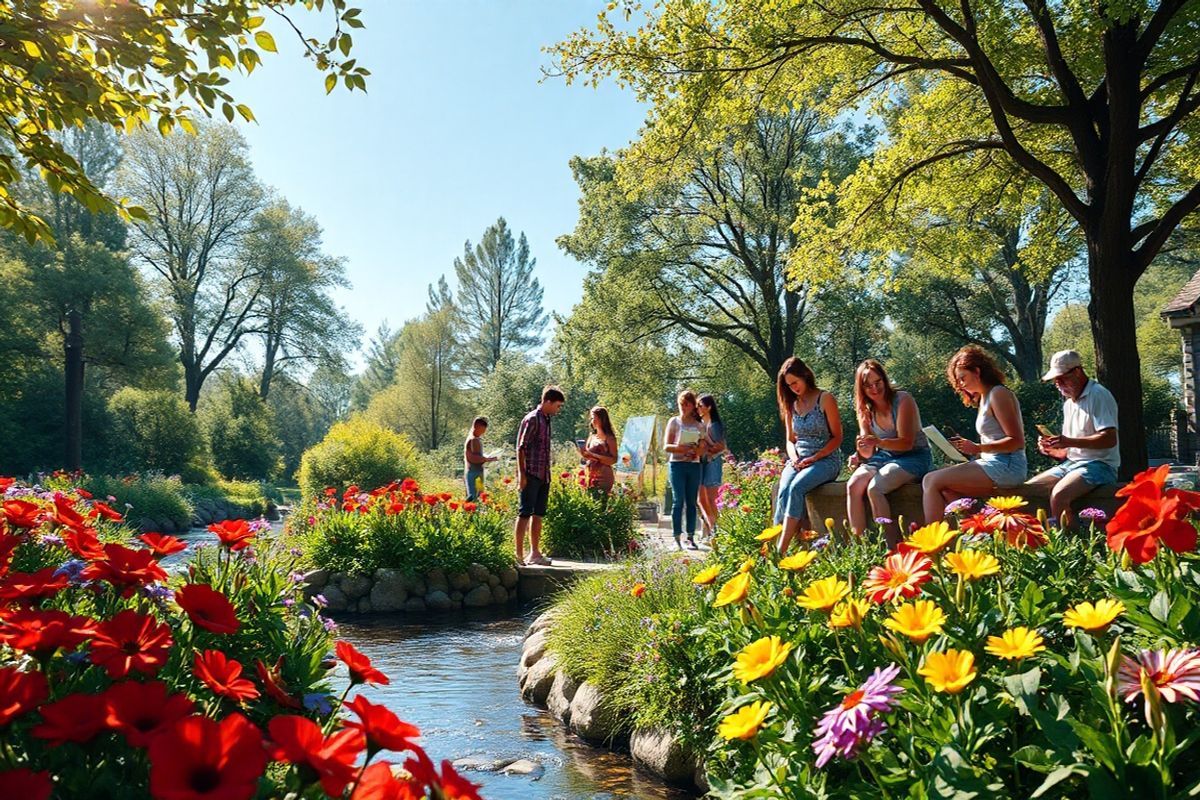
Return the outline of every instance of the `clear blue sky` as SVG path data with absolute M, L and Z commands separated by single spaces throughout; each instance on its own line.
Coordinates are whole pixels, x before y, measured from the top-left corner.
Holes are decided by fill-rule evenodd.
M 454 286 L 452 263 L 468 238 L 474 242 L 502 214 L 514 230 L 527 233 L 548 310 L 566 311 L 580 298 L 584 267 L 558 251 L 553 239 L 575 227 L 578 193 L 567 163 L 571 156 L 622 147 L 635 137 L 645 113 L 632 96 L 610 84 L 597 90 L 552 79 L 539 83 L 541 67 L 550 63 L 541 49 L 594 19 L 604 0 L 445 0 L 356 0 L 367 28 L 354 31 L 354 56 L 372 72 L 366 94 L 339 89 L 325 96 L 322 77 L 300 54 L 299 44 L 277 25 L 271 25 L 280 49 L 248 78 L 235 80 L 235 93 L 254 110 L 258 124 L 239 125 L 250 144 L 254 164 L 261 180 L 320 220 L 328 253 L 345 257 L 353 290 L 339 294 L 339 301 L 370 335 L 386 319 L 393 328 L 423 311 L 427 285 L 444 272 Z M 312 17 L 305 24 L 321 39 L 328 34 L 327 20 Z

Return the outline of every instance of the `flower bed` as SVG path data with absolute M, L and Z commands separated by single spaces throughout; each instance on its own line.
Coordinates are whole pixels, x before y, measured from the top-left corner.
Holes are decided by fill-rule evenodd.
M 547 511 L 543 526 L 543 549 L 547 554 L 561 558 L 608 559 L 624 557 L 639 550 L 637 518 L 637 496 L 621 484 L 608 494 L 586 488 L 583 469 L 576 472 L 561 472 L 551 483 Z
M 389 681 L 346 641 L 332 641 L 333 624 L 304 603 L 292 568 L 297 556 L 244 521 L 211 526 L 215 545 L 197 549 L 183 574 L 170 578 L 159 559 L 185 549 L 183 541 L 151 532 L 132 540 L 119 512 L 59 478 L 47 487 L 31 487 L 0 477 L 0 741 L 0 796 L 39 800 L 51 797 L 249 798 L 254 797 L 477 797 L 475 790 L 444 761 L 439 771 L 414 741 L 419 732 L 361 695 L 344 704 L 354 717 L 342 716 L 342 703 L 356 685 Z M 347 689 L 335 697 L 329 675 L 335 656 L 350 673 Z M 402 769 L 376 757 L 383 752 L 408 753 Z

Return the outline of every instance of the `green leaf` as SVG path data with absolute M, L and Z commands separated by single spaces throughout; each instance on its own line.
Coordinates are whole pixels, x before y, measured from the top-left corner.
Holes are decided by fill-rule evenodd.
M 222 111 L 228 122 L 232 122 L 235 115 L 235 111 L 232 105 L 225 101 L 222 105 Z
M 266 31 L 258 31 L 253 35 L 258 46 L 264 50 L 272 53 L 277 52 L 276 44 L 271 34 Z
M 1090 770 L 1085 764 L 1075 764 L 1058 768 L 1047 776 L 1039 787 L 1029 796 L 1034 799 L 1043 795 L 1052 788 L 1063 781 L 1075 775 L 1087 775 Z
M 1170 618 L 1171 604 L 1170 598 L 1165 590 L 1157 593 L 1151 601 L 1149 608 L 1149 612 L 1153 617 L 1161 622 L 1165 622 Z
M 339 39 L 338 46 L 344 56 L 348 56 L 352 47 L 352 37 L 348 34 L 342 34 Z
M 1024 715 L 1029 715 L 1038 705 L 1037 695 L 1041 680 L 1041 669 L 1035 667 L 1025 672 L 1015 675 L 1006 676 L 1003 680 L 1006 689 L 1012 697 L 1019 712 Z
M 1129 763 L 1142 766 L 1150 764 L 1154 756 L 1156 747 L 1153 739 L 1145 735 L 1137 737 L 1127 750 Z
M 242 116 L 242 118 L 248 122 L 252 122 L 256 121 L 251 109 L 246 104 L 238 104 L 236 107 L 237 112 Z
M 325 89 L 327 94 L 331 93 L 337 84 L 337 75 L 331 73 L 326 76 L 325 81 Z

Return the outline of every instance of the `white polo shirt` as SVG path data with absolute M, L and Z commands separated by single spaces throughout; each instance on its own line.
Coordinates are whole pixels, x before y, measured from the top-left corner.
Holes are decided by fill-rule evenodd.
M 1064 404 L 1063 434 L 1071 438 L 1092 436 L 1108 428 L 1118 429 L 1118 411 L 1115 399 L 1106 388 L 1090 377 L 1078 399 L 1065 399 Z M 1095 449 L 1070 447 L 1066 451 L 1067 459 L 1074 461 L 1103 461 L 1117 470 L 1120 464 L 1118 441 L 1112 447 Z

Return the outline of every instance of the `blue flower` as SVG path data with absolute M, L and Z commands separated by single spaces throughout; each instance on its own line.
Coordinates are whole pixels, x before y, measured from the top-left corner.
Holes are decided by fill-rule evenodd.
M 323 693 L 309 693 L 303 695 L 302 700 L 303 706 L 310 711 L 315 711 L 322 715 L 327 715 L 331 713 L 332 709 L 332 701 L 331 696 Z

